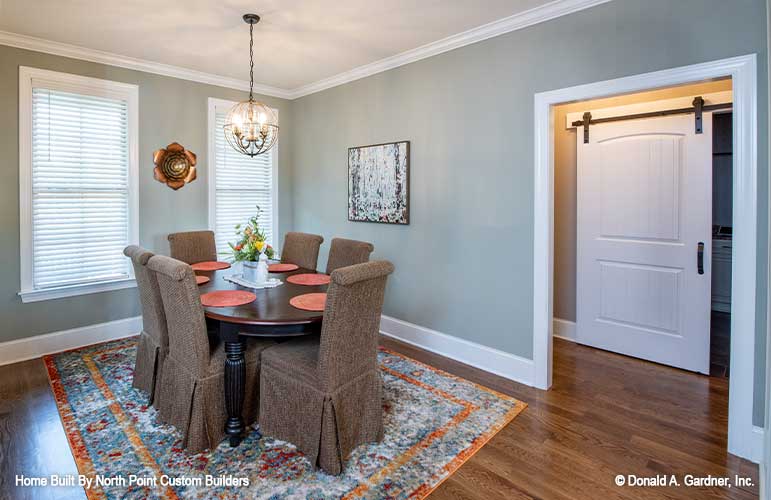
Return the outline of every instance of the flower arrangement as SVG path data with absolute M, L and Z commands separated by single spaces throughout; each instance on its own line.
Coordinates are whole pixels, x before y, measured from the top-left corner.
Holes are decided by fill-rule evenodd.
M 235 226 L 236 234 L 239 238 L 236 244 L 229 243 L 235 261 L 246 261 L 253 262 L 258 261 L 260 254 L 265 253 L 268 259 L 272 259 L 274 255 L 274 249 L 266 241 L 265 233 L 260 229 L 258 220 L 261 211 L 259 206 L 257 206 L 257 213 L 248 220 L 246 224 L 239 224 Z

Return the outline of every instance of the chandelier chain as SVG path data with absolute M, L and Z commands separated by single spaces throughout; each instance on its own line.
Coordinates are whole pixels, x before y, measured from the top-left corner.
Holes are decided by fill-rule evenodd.
M 249 30 L 250 39 L 249 46 L 250 69 L 249 74 L 249 98 L 234 105 L 227 114 L 223 128 L 226 141 L 232 148 L 242 154 L 253 157 L 263 154 L 270 150 L 276 143 L 279 131 L 278 121 L 274 111 L 270 107 L 254 99 L 254 24 L 258 23 L 260 19 L 259 15 L 246 13 L 242 19 L 250 25 Z
M 253 32 L 254 24 L 250 23 L 250 87 L 249 100 L 253 102 L 253 70 L 254 66 L 253 59 Z

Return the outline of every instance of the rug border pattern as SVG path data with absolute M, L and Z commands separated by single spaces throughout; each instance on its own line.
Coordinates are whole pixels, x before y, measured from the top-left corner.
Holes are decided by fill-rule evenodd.
M 398 357 L 446 378 L 469 384 L 480 390 L 512 403 L 513 407 L 481 435 L 477 436 L 468 447 L 462 450 L 442 468 L 437 482 L 425 481 L 408 494 L 410 499 L 423 500 L 439 487 L 525 409 L 529 405 L 517 399 L 417 360 L 411 357 L 388 348 L 379 346 L 379 350 Z M 94 465 L 75 421 L 74 415 L 54 359 L 60 355 L 115 342 L 109 341 L 46 355 L 42 359 L 46 367 L 49 382 L 64 430 L 79 473 L 92 477 L 96 475 Z M 440 395 L 464 406 L 464 410 L 445 426 L 435 429 L 427 439 L 434 439 L 446 433 L 449 427 L 460 422 L 473 412 L 476 408 L 473 404 L 455 398 L 450 394 L 444 393 Z M 377 482 L 366 481 L 346 494 L 343 499 L 347 500 L 357 498 Z M 118 349 L 123 349 L 133 347 L 130 338 L 121 340 L 127 343 L 83 355 L 89 358 Z M 388 372 L 412 384 L 425 385 L 428 390 L 442 391 L 381 365 Z M 106 499 L 106 493 L 100 488 L 85 490 L 88 500 L 99 500 Z M 399 458 L 424 445 L 425 439 L 403 453 Z M 121 429 L 133 425 L 124 419 L 120 424 Z M 134 446 L 144 446 L 140 439 L 137 443 L 127 436 Z M 99 370 L 94 366 L 88 369 L 93 378 L 93 369 Z M 371 478 L 380 474 L 385 468 L 374 474 Z M 176 493 L 165 498 L 176 498 Z M 429 479 L 437 479 L 437 474 Z M 390 463 L 399 462 L 398 458 Z

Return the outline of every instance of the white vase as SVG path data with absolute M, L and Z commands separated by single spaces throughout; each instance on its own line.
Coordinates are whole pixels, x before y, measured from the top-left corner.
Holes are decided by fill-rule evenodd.
M 268 278 L 268 259 L 265 253 L 261 253 L 257 264 L 256 275 L 256 283 L 261 284 L 265 283 Z
M 243 261 L 243 279 L 253 283 L 258 283 L 258 262 L 250 261 Z

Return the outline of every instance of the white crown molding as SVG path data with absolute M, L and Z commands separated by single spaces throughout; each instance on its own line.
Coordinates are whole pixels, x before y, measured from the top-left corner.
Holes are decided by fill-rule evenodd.
M 124 56 L 108 52 L 62 43 L 0 30 L 0 45 L 4 45 L 29 50 L 134 70 L 196 82 L 244 91 L 249 91 L 249 82 L 231 78 L 170 65 Z M 279 88 L 255 83 L 254 89 L 256 93 L 269 96 L 287 99 L 291 98 L 291 91 Z
M 255 83 L 254 90 L 259 94 L 291 100 L 347 83 L 481 41 L 599 5 L 612 0 L 555 0 L 546 4 L 401 53 L 291 90 Z M 93 62 L 233 89 L 245 91 L 249 90 L 248 82 L 241 80 L 160 63 L 129 57 L 107 52 L 4 31 L 0 31 L 0 44 L 13 47 Z
M 291 99 L 295 99 L 392 69 L 491 38 L 521 29 L 611 1 L 612 0 L 555 0 L 548 3 L 445 38 L 353 69 L 291 90 Z

